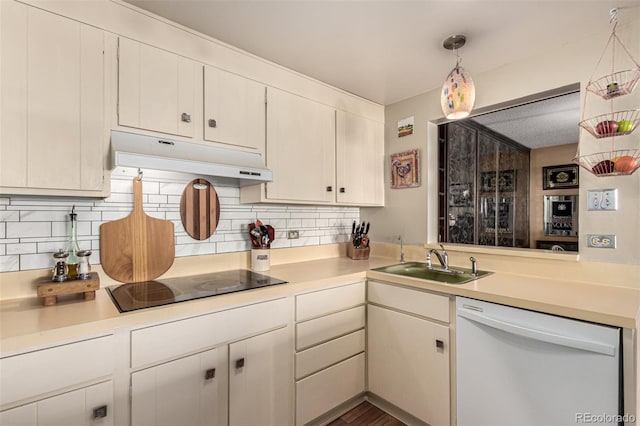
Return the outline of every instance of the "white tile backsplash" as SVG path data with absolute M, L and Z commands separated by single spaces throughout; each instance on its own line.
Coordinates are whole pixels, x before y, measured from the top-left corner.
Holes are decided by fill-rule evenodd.
M 180 199 L 186 184 L 198 176 L 155 172 L 145 174 L 143 182 L 143 199 L 145 212 L 150 216 L 174 221 L 177 257 L 244 251 L 250 250 L 251 246 L 248 234 L 248 225 L 258 219 L 276 228 L 276 239 L 272 243 L 272 248 L 309 246 L 348 241 L 351 223 L 359 220 L 359 208 L 318 206 L 251 204 L 239 204 L 240 189 L 227 179 L 212 179 L 220 202 L 220 219 L 215 233 L 208 240 L 200 241 L 191 238 L 185 231 L 180 220 Z M 137 170 L 120 168 L 112 174 L 110 198 L 102 200 L 90 200 L 81 198 L 53 197 L 6 196 L 0 197 L 0 272 L 49 268 L 53 265 L 52 253 L 66 246 L 69 231 L 68 216 L 75 204 L 78 222 L 78 237 L 80 249 L 92 249 L 91 261 L 94 265 L 100 262 L 99 243 L 100 225 L 105 222 L 124 218 L 132 212 L 132 176 L 136 176 Z M 300 238 L 292 240 L 286 238 L 288 230 L 300 230 Z

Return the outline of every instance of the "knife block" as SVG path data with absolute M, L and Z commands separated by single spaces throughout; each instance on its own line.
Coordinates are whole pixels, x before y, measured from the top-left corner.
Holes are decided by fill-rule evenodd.
M 347 245 L 347 256 L 353 260 L 365 260 L 369 259 L 370 251 L 370 247 L 366 247 L 358 248 L 354 247 L 353 242 L 353 235 L 352 235 Z

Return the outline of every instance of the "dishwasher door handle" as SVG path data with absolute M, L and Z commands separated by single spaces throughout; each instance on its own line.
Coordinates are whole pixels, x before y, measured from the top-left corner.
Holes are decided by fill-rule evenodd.
M 485 315 L 473 312 L 458 310 L 457 315 L 477 323 L 515 335 L 549 343 L 611 356 L 615 356 L 615 348 L 613 345 L 581 339 L 529 328 L 492 318 Z

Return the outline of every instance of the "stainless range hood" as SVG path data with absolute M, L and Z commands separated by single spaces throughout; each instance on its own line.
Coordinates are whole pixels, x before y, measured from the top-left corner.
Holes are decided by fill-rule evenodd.
M 111 156 L 113 168 L 118 166 L 179 172 L 200 175 L 225 177 L 238 179 L 240 186 L 254 185 L 264 182 L 272 181 L 272 172 L 264 166 L 264 162 L 261 153 L 241 151 L 203 144 L 180 141 L 120 131 L 111 131 Z

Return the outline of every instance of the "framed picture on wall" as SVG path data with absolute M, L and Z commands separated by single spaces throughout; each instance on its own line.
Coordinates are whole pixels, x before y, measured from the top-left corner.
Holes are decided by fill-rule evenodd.
M 563 165 L 543 167 L 543 190 L 556 189 L 579 188 L 579 166 L 576 164 L 567 164 Z
M 391 188 L 394 189 L 416 187 L 420 186 L 420 175 L 419 154 L 419 150 L 415 149 L 413 150 L 393 154 L 390 156 L 391 164 Z

